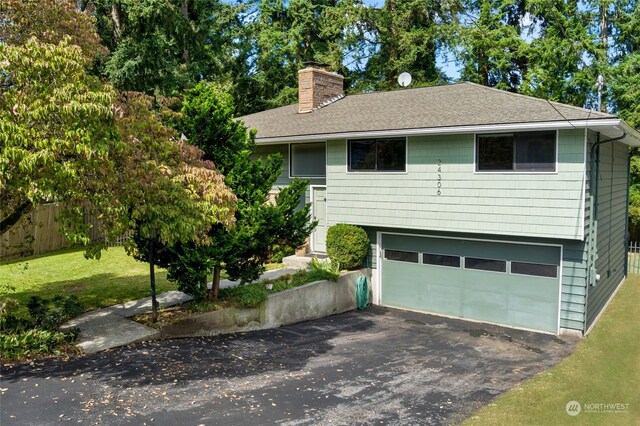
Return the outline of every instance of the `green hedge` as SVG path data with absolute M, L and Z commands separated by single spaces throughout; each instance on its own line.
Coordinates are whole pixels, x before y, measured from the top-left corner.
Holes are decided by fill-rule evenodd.
M 338 224 L 329 228 L 327 234 L 326 243 L 327 253 L 332 263 L 337 263 L 343 269 L 352 270 L 362 266 L 369 249 L 370 241 L 365 231 L 361 227 L 345 224 Z

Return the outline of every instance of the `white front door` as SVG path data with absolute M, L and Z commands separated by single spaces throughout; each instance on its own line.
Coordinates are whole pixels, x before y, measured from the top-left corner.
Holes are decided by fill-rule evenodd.
M 312 219 L 318 223 L 312 234 L 312 251 L 315 252 L 326 253 L 326 234 L 327 230 L 326 221 L 326 187 L 311 187 L 312 195 Z

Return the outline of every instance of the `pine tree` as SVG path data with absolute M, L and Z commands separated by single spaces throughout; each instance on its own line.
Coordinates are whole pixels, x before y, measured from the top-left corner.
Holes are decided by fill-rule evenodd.
M 180 289 L 198 298 L 216 299 L 218 295 L 221 270 L 225 269 L 230 278 L 247 282 L 258 278 L 264 270 L 264 264 L 268 262 L 276 245 L 288 245 L 294 247 L 302 245 L 314 227 L 309 218 L 310 205 L 301 203 L 307 187 L 308 181 L 294 179 L 290 185 L 280 190 L 274 204 L 265 202 L 282 169 L 282 159 L 278 156 L 271 156 L 264 160 L 253 158 L 255 143 L 241 121 L 233 120 L 234 105 L 231 96 L 206 83 L 201 83 L 188 92 L 182 111 L 184 115 L 182 130 L 193 144 L 205 152 L 204 158 L 214 163 L 225 176 L 225 182 L 238 198 L 235 226 L 230 229 L 215 224 L 208 235 L 211 245 L 183 244 L 162 253 L 158 263 L 167 267 L 169 279 L 177 281 Z M 213 270 L 213 287 L 208 291 L 205 283 Z M 144 241 L 139 239 L 138 245 L 144 258 Z

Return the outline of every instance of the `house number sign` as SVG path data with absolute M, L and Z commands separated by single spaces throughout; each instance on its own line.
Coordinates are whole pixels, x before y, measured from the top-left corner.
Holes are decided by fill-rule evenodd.
M 442 160 L 438 158 L 437 178 L 436 189 L 437 187 L 437 194 L 439 197 L 442 193 Z

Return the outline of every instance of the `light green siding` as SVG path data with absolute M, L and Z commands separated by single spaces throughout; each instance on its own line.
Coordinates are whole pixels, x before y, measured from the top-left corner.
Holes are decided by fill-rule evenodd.
M 586 288 L 586 275 L 587 269 L 585 243 L 581 241 L 566 240 L 562 241 L 547 239 L 530 239 L 519 237 L 502 238 L 494 235 L 478 235 L 417 231 L 410 231 L 398 228 L 385 228 L 363 227 L 369 237 L 371 244 L 371 248 L 365 265 L 377 269 L 377 232 L 406 233 L 410 232 L 419 235 L 428 235 L 444 237 L 473 238 L 494 240 L 498 241 L 505 240 L 524 243 L 541 244 L 561 244 L 563 248 L 562 253 L 562 275 L 561 288 L 560 327 L 574 330 L 583 331 L 585 320 Z
M 289 176 L 289 144 L 275 144 L 273 145 L 258 145 L 254 153 L 254 158 L 265 158 L 269 155 L 274 154 L 280 154 L 282 160 L 282 171 L 273 188 L 275 190 L 289 185 L 292 180 Z M 326 178 L 311 178 L 309 185 L 326 185 Z M 310 190 L 308 188 L 305 194 L 305 203 L 310 203 Z M 318 161 L 324 161 L 323 158 Z
M 627 146 L 620 143 L 606 143 L 599 146 L 599 153 L 596 220 L 597 239 L 596 250 L 596 272 L 600 275 L 600 279 L 595 285 L 588 288 L 587 314 L 587 328 L 591 325 L 624 277 L 626 272 L 624 269 L 626 252 L 625 239 L 625 229 L 626 211 L 628 202 L 627 197 L 628 150 Z
M 586 244 L 581 241 L 565 241 L 563 244 L 563 258 L 561 298 L 560 327 L 563 328 L 583 331 L 585 318 L 586 290 L 586 285 L 587 265 L 585 248 Z
M 408 161 L 406 173 L 346 173 L 346 140 L 330 140 L 327 144 L 327 182 L 328 188 L 327 207 L 329 225 L 341 222 L 379 227 L 393 227 L 418 230 L 431 230 L 566 239 L 581 239 L 583 231 L 584 156 L 585 134 L 583 130 L 559 131 L 558 162 L 557 173 L 538 174 L 534 173 L 474 173 L 474 134 L 413 137 L 408 137 Z M 438 168 L 439 161 L 441 165 L 441 195 L 437 195 Z

